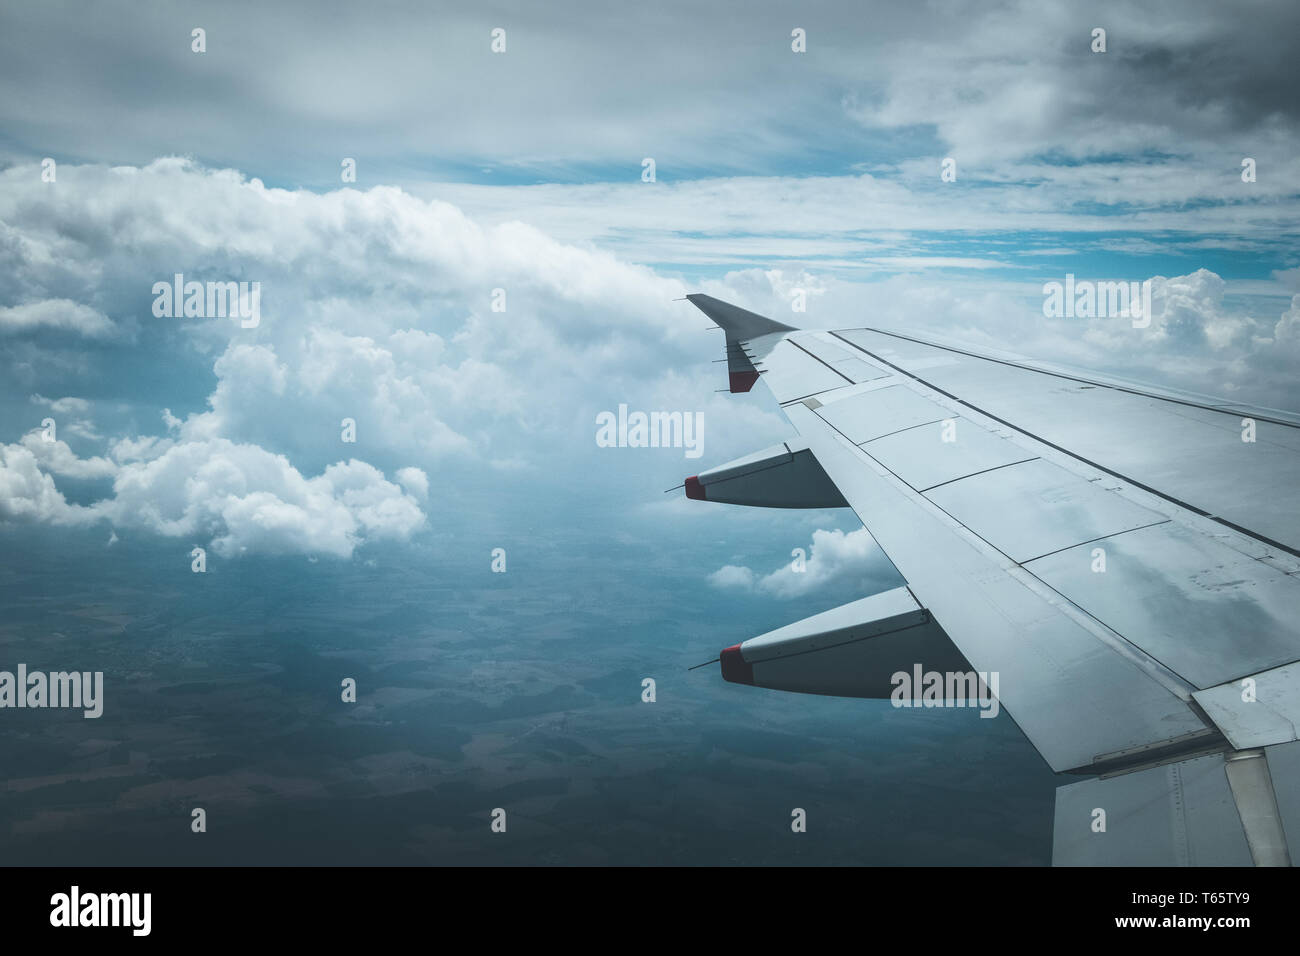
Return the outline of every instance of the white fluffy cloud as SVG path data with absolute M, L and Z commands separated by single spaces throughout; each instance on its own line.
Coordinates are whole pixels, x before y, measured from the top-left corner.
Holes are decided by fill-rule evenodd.
M 867 530 L 863 528 L 846 534 L 840 530 L 816 530 L 802 570 L 797 572 L 793 561 L 761 577 L 746 566 L 726 565 L 711 574 L 707 580 L 717 588 L 747 592 L 757 592 L 784 599 L 794 598 L 840 584 L 856 584 L 862 594 L 871 593 L 891 583 L 896 574 Z
M 1105 348 L 1124 350 L 1139 347 L 1145 350 L 1176 349 L 1185 354 L 1202 348 L 1215 353 L 1238 343 L 1241 335 L 1251 329 L 1251 322 L 1244 316 L 1232 312 L 1225 307 L 1224 296 L 1227 285 L 1218 274 L 1203 268 L 1187 275 L 1171 277 L 1157 276 L 1150 278 L 1151 314 L 1149 324 L 1142 325 L 1140 320 L 1113 316 L 1088 319 L 1084 338 Z
M 1293 296 L 1288 309 L 1282 314 L 1274 328 L 1274 338 L 1278 345 L 1291 355 L 1300 355 L 1300 294 Z
M 173 538 L 190 538 L 227 557 L 247 552 L 317 554 L 346 558 L 365 541 L 405 540 L 425 525 L 426 518 L 417 500 L 368 463 L 352 460 L 331 465 L 319 476 L 306 478 L 283 456 L 223 439 L 168 444 L 148 460 L 132 460 L 120 465 L 103 458 L 80 460 L 62 442 L 46 443 L 34 432 L 19 445 L 0 445 L 0 519 L 68 525 L 107 520 L 116 528 L 138 529 Z M 87 506 L 69 505 L 49 472 L 77 477 L 113 477 L 113 495 Z M 403 469 L 402 485 L 427 491 L 427 476 L 417 468 Z
M 708 576 L 709 583 L 715 587 L 726 590 L 752 591 L 754 587 L 755 575 L 749 567 L 733 565 L 725 565 Z
M 123 465 L 114 482 L 114 497 L 96 506 L 96 511 L 120 527 L 141 528 L 167 536 L 210 540 L 218 554 L 231 555 L 248 552 L 324 554 L 347 558 L 362 540 L 404 540 L 426 522 L 418 503 L 373 467 L 357 460 L 330 465 L 319 477 L 306 478 L 284 458 L 256 446 L 236 444 L 223 438 L 176 444 L 152 460 Z
M 10 242 L 0 292 L 20 288 L 54 299 L 72 290 L 113 326 L 113 339 L 131 343 L 134 362 L 163 370 L 144 391 L 94 351 L 75 353 L 124 398 L 115 405 L 77 399 L 41 400 L 75 436 L 99 441 L 98 452 L 23 439 L 26 455 L 13 454 L 9 515 L 46 520 L 70 520 L 50 476 L 113 479 L 112 496 L 88 506 L 85 514 L 130 528 L 210 542 L 218 552 L 269 551 L 347 555 L 363 541 L 405 539 L 424 526 L 430 469 L 525 469 L 595 448 L 586 410 L 662 397 L 670 409 L 709 399 L 718 383 L 706 358 L 715 344 L 690 306 L 670 301 L 685 291 L 681 284 L 598 251 L 565 245 L 519 222 L 483 229 L 447 203 L 423 200 L 389 187 L 318 194 L 270 189 L 231 171 L 211 171 L 184 160 L 162 159 L 142 169 L 62 166 L 57 188 L 31 190 L 31 179 L 10 169 L 0 174 L 0 221 L 22 241 Z M 234 279 L 261 282 L 261 321 L 254 329 L 220 318 L 155 318 L 151 288 L 177 273 L 198 281 Z M 204 406 L 184 408 L 187 380 L 169 394 L 166 368 L 197 359 L 212 370 Z M 48 394 L 56 367 L 28 362 L 26 370 Z M 139 411 L 114 430 L 99 417 L 121 406 Z M 137 423 L 161 412 L 165 429 L 152 433 Z M 355 422 L 356 442 L 344 440 L 344 420 Z M 67 354 L 72 347 L 54 345 L 36 356 Z M 80 279 L 64 267 L 71 260 L 83 265 Z
M 421 501 L 427 500 L 429 487 L 428 477 L 420 468 L 406 467 L 398 470 L 395 475 L 398 482 L 406 492 Z
M 68 503 L 63 494 L 59 492 L 52 477 L 40 469 L 36 456 L 24 445 L 0 444 L 0 520 L 27 523 L 48 523 L 58 525 L 82 524 L 94 520 L 94 515 L 87 510 Z
M 22 444 L 45 472 L 77 479 L 91 479 L 111 477 L 116 473 L 117 467 L 111 460 L 102 457 L 78 458 L 67 443 L 61 440 L 46 441 L 40 431 L 32 431 L 23 436 Z
M 508 448 L 492 447 L 501 419 L 521 425 L 523 436 L 541 446 L 567 426 L 577 383 L 568 370 L 580 368 L 586 380 L 653 380 L 665 365 L 682 365 L 701 340 L 701 321 L 671 301 L 688 290 L 680 283 L 596 250 L 563 244 L 518 221 L 483 228 L 446 202 L 422 200 L 395 188 L 341 189 L 322 194 L 277 190 L 228 170 L 208 170 L 184 159 L 160 159 L 143 168 L 61 167 L 57 189 L 31 190 L 35 167 L 0 172 L 0 220 L 22 239 L 2 251 L 8 279 L 0 279 L 0 302 L 8 286 L 52 298 L 74 292 L 117 330 L 163 360 L 186 349 L 213 353 L 216 382 L 206 410 L 182 416 L 185 438 L 225 437 L 301 454 L 313 440 L 333 442 L 342 417 L 354 418 L 368 446 L 414 455 L 458 455 L 486 460 L 520 456 L 516 434 L 507 435 Z M 150 313 L 152 285 L 178 273 L 196 281 L 253 280 L 261 283 L 261 322 L 254 330 L 227 319 L 158 319 Z M 668 353 L 676 362 L 646 364 L 647 345 Z M 497 288 L 504 294 L 505 311 L 493 311 Z M 67 261 L 81 262 L 81 273 L 69 276 Z

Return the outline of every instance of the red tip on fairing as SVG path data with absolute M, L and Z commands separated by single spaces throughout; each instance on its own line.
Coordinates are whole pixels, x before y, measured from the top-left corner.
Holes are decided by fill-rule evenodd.
M 753 666 L 744 660 L 741 651 L 741 644 L 736 644 L 721 651 L 720 656 L 721 672 L 724 680 L 731 682 L 752 685 L 754 681 Z

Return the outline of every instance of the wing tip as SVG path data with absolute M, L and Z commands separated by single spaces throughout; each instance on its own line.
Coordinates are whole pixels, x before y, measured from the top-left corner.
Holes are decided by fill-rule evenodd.
M 741 308 L 732 304 L 703 293 L 690 293 L 685 298 L 726 331 L 727 336 L 742 339 L 751 338 L 770 333 L 796 331 L 795 327 L 790 326 L 770 318 Z

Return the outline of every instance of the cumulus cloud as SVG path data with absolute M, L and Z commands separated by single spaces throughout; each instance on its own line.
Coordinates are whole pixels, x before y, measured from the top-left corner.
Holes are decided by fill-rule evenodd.
M 93 505 L 97 517 L 167 535 L 210 535 L 218 551 L 275 550 L 345 555 L 360 541 L 410 537 L 422 523 L 430 468 L 504 472 L 535 469 L 566 447 L 594 448 L 590 430 L 576 425 L 588 407 L 649 400 L 672 382 L 664 408 L 712 395 L 711 341 L 698 318 L 670 304 L 683 285 L 598 251 L 561 244 L 521 222 L 483 228 L 451 206 L 385 187 L 318 194 L 277 190 L 229 170 L 209 170 L 187 160 L 162 159 L 144 168 L 61 167 L 58 190 L 32 190 L 24 172 L 0 171 L 0 220 L 17 240 L 3 249 L 10 267 L 0 286 L 52 293 L 73 283 L 62 263 L 75 259 L 95 281 L 80 289 L 130 330 L 135 374 L 119 374 L 113 352 L 76 353 L 116 400 L 32 399 L 78 419 L 73 434 L 97 438 L 89 417 L 129 410 L 107 433 L 102 454 L 78 458 L 67 445 L 29 447 L 37 469 L 54 476 L 114 478 L 114 498 Z M 153 284 L 177 273 L 197 281 L 237 279 L 262 282 L 262 319 L 255 329 L 225 318 L 155 318 L 151 309 Z M 59 509 L 14 504 L 13 513 L 53 515 Z M 211 382 L 200 404 L 193 401 L 197 376 Z M 154 433 L 137 422 L 161 414 L 163 428 Z M 41 341 L 42 354 L 67 354 L 67 347 Z M 355 423 L 355 442 L 344 439 L 344 421 Z M 343 453 L 356 457 L 345 469 L 335 463 Z
M 123 465 L 114 482 L 114 497 L 94 506 L 95 512 L 110 519 L 116 526 L 142 528 L 165 536 L 209 539 L 217 553 L 229 556 L 245 552 L 322 554 L 348 558 L 358 544 L 368 540 L 406 540 L 426 522 L 418 503 L 371 465 L 354 460 L 331 465 L 315 478 L 304 477 L 284 456 L 222 439 L 176 444 L 152 460 Z
M 1203 268 L 1187 275 L 1171 277 L 1156 276 L 1149 279 L 1151 316 L 1136 319 L 1123 316 L 1102 316 L 1088 319 L 1084 338 L 1107 348 L 1122 349 L 1142 348 L 1179 350 L 1184 354 L 1201 349 L 1216 351 L 1238 344 L 1239 337 L 1252 326 L 1248 318 L 1225 309 L 1224 300 L 1226 283 L 1218 274 Z
M 174 445 L 174 440 L 159 436 L 148 435 L 137 437 L 123 437 L 112 444 L 111 457 L 118 462 L 143 461 L 154 459 Z
M 708 576 L 709 583 L 716 588 L 727 590 L 737 590 L 747 592 L 754 590 L 755 577 L 754 573 L 749 567 L 732 565 L 725 565 Z
M 428 477 L 421 469 L 412 467 L 398 469 L 395 476 L 402 488 L 414 497 L 422 501 L 427 499 L 429 486 Z
M 796 570 L 798 558 L 761 577 L 746 566 L 726 565 L 709 575 L 708 583 L 720 589 L 763 594 L 782 599 L 794 598 L 835 586 L 854 586 L 865 596 L 892 585 L 897 576 L 866 528 L 847 533 L 840 530 L 816 530 L 813 534 L 811 547 L 802 563 L 802 570 Z
M 8 286 L 52 295 L 72 283 L 62 263 L 77 260 L 93 282 L 78 287 L 130 329 L 141 349 L 167 361 L 211 353 L 215 383 L 204 410 L 179 415 L 182 437 L 197 440 L 218 436 L 254 442 L 323 463 L 343 417 L 354 418 L 368 446 L 397 454 L 506 459 L 522 454 L 514 434 L 504 437 L 510 448 L 492 448 L 502 418 L 539 447 L 568 426 L 576 382 L 564 369 L 580 368 L 592 380 L 652 380 L 662 367 L 687 364 L 701 328 L 670 303 L 687 291 L 682 284 L 597 250 L 563 244 L 518 221 L 483 228 L 445 201 L 426 201 L 395 188 L 341 189 L 321 194 L 270 189 L 231 170 L 208 170 L 188 160 L 165 158 L 141 168 L 62 167 L 57 191 L 29 189 L 33 166 L 0 172 L 0 221 L 23 240 L 4 250 L 7 279 L 0 279 L 0 302 Z M 191 281 L 258 281 L 261 285 L 261 322 L 255 330 L 222 318 L 154 318 L 151 286 L 178 273 Z M 663 348 L 674 361 L 649 366 L 644 360 L 647 342 Z M 504 311 L 493 310 L 499 288 Z M 543 387 L 555 400 L 539 401 Z
M 111 477 L 117 472 L 117 465 L 112 461 L 103 457 L 79 458 L 67 443 L 61 440 L 47 441 L 41 431 L 37 430 L 23 435 L 22 444 L 45 471 L 57 475 L 80 479 L 91 479 Z
M 119 443 L 120 464 L 104 458 L 79 459 L 64 442 L 45 442 L 38 433 L 29 433 L 19 445 L 0 444 L 0 520 L 71 525 L 107 520 L 116 528 L 138 528 L 168 537 L 191 537 L 210 543 L 217 553 L 230 557 L 247 552 L 317 554 L 345 558 L 366 541 L 405 541 L 427 523 L 417 498 L 427 494 L 427 477 L 417 469 L 404 469 L 399 481 L 414 494 L 389 481 L 375 467 L 355 459 L 330 465 L 316 478 L 305 477 L 284 458 L 258 447 L 219 439 L 152 446 L 142 460 L 137 443 Z M 113 495 L 86 506 L 70 505 L 56 486 L 52 474 L 76 478 L 113 477 Z
M 22 445 L 0 444 L 0 520 L 27 523 L 48 523 L 58 525 L 84 524 L 95 520 L 94 514 L 88 509 L 69 504 L 56 487 L 52 477 L 40 469 L 37 459 L 30 449 Z
M 1278 346 L 1288 353 L 1293 355 L 1300 354 L 1300 293 L 1292 297 L 1289 308 L 1282 314 L 1274 328 L 1274 338 Z

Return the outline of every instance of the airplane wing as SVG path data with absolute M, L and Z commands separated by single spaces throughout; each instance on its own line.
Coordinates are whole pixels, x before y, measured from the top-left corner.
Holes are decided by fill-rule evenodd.
M 1300 416 L 1186 393 L 1156 389 L 884 330 L 801 331 L 698 293 L 687 298 L 725 330 L 732 392 L 765 382 L 800 437 L 688 478 L 686 495 L 701 500 L 780 507 L 851 507 L 905 580 L 906 587 L 851 603 L 727 648 L 720 656 L 723 677 L 733 682 L 798 692 L 881 698 L 911 705 L 985 706 L 995 697 L 1054 771 L 1081 776 L 1057 791 L 1053 860 L 1056 865 L 1289 865 L 1300 843 Z

